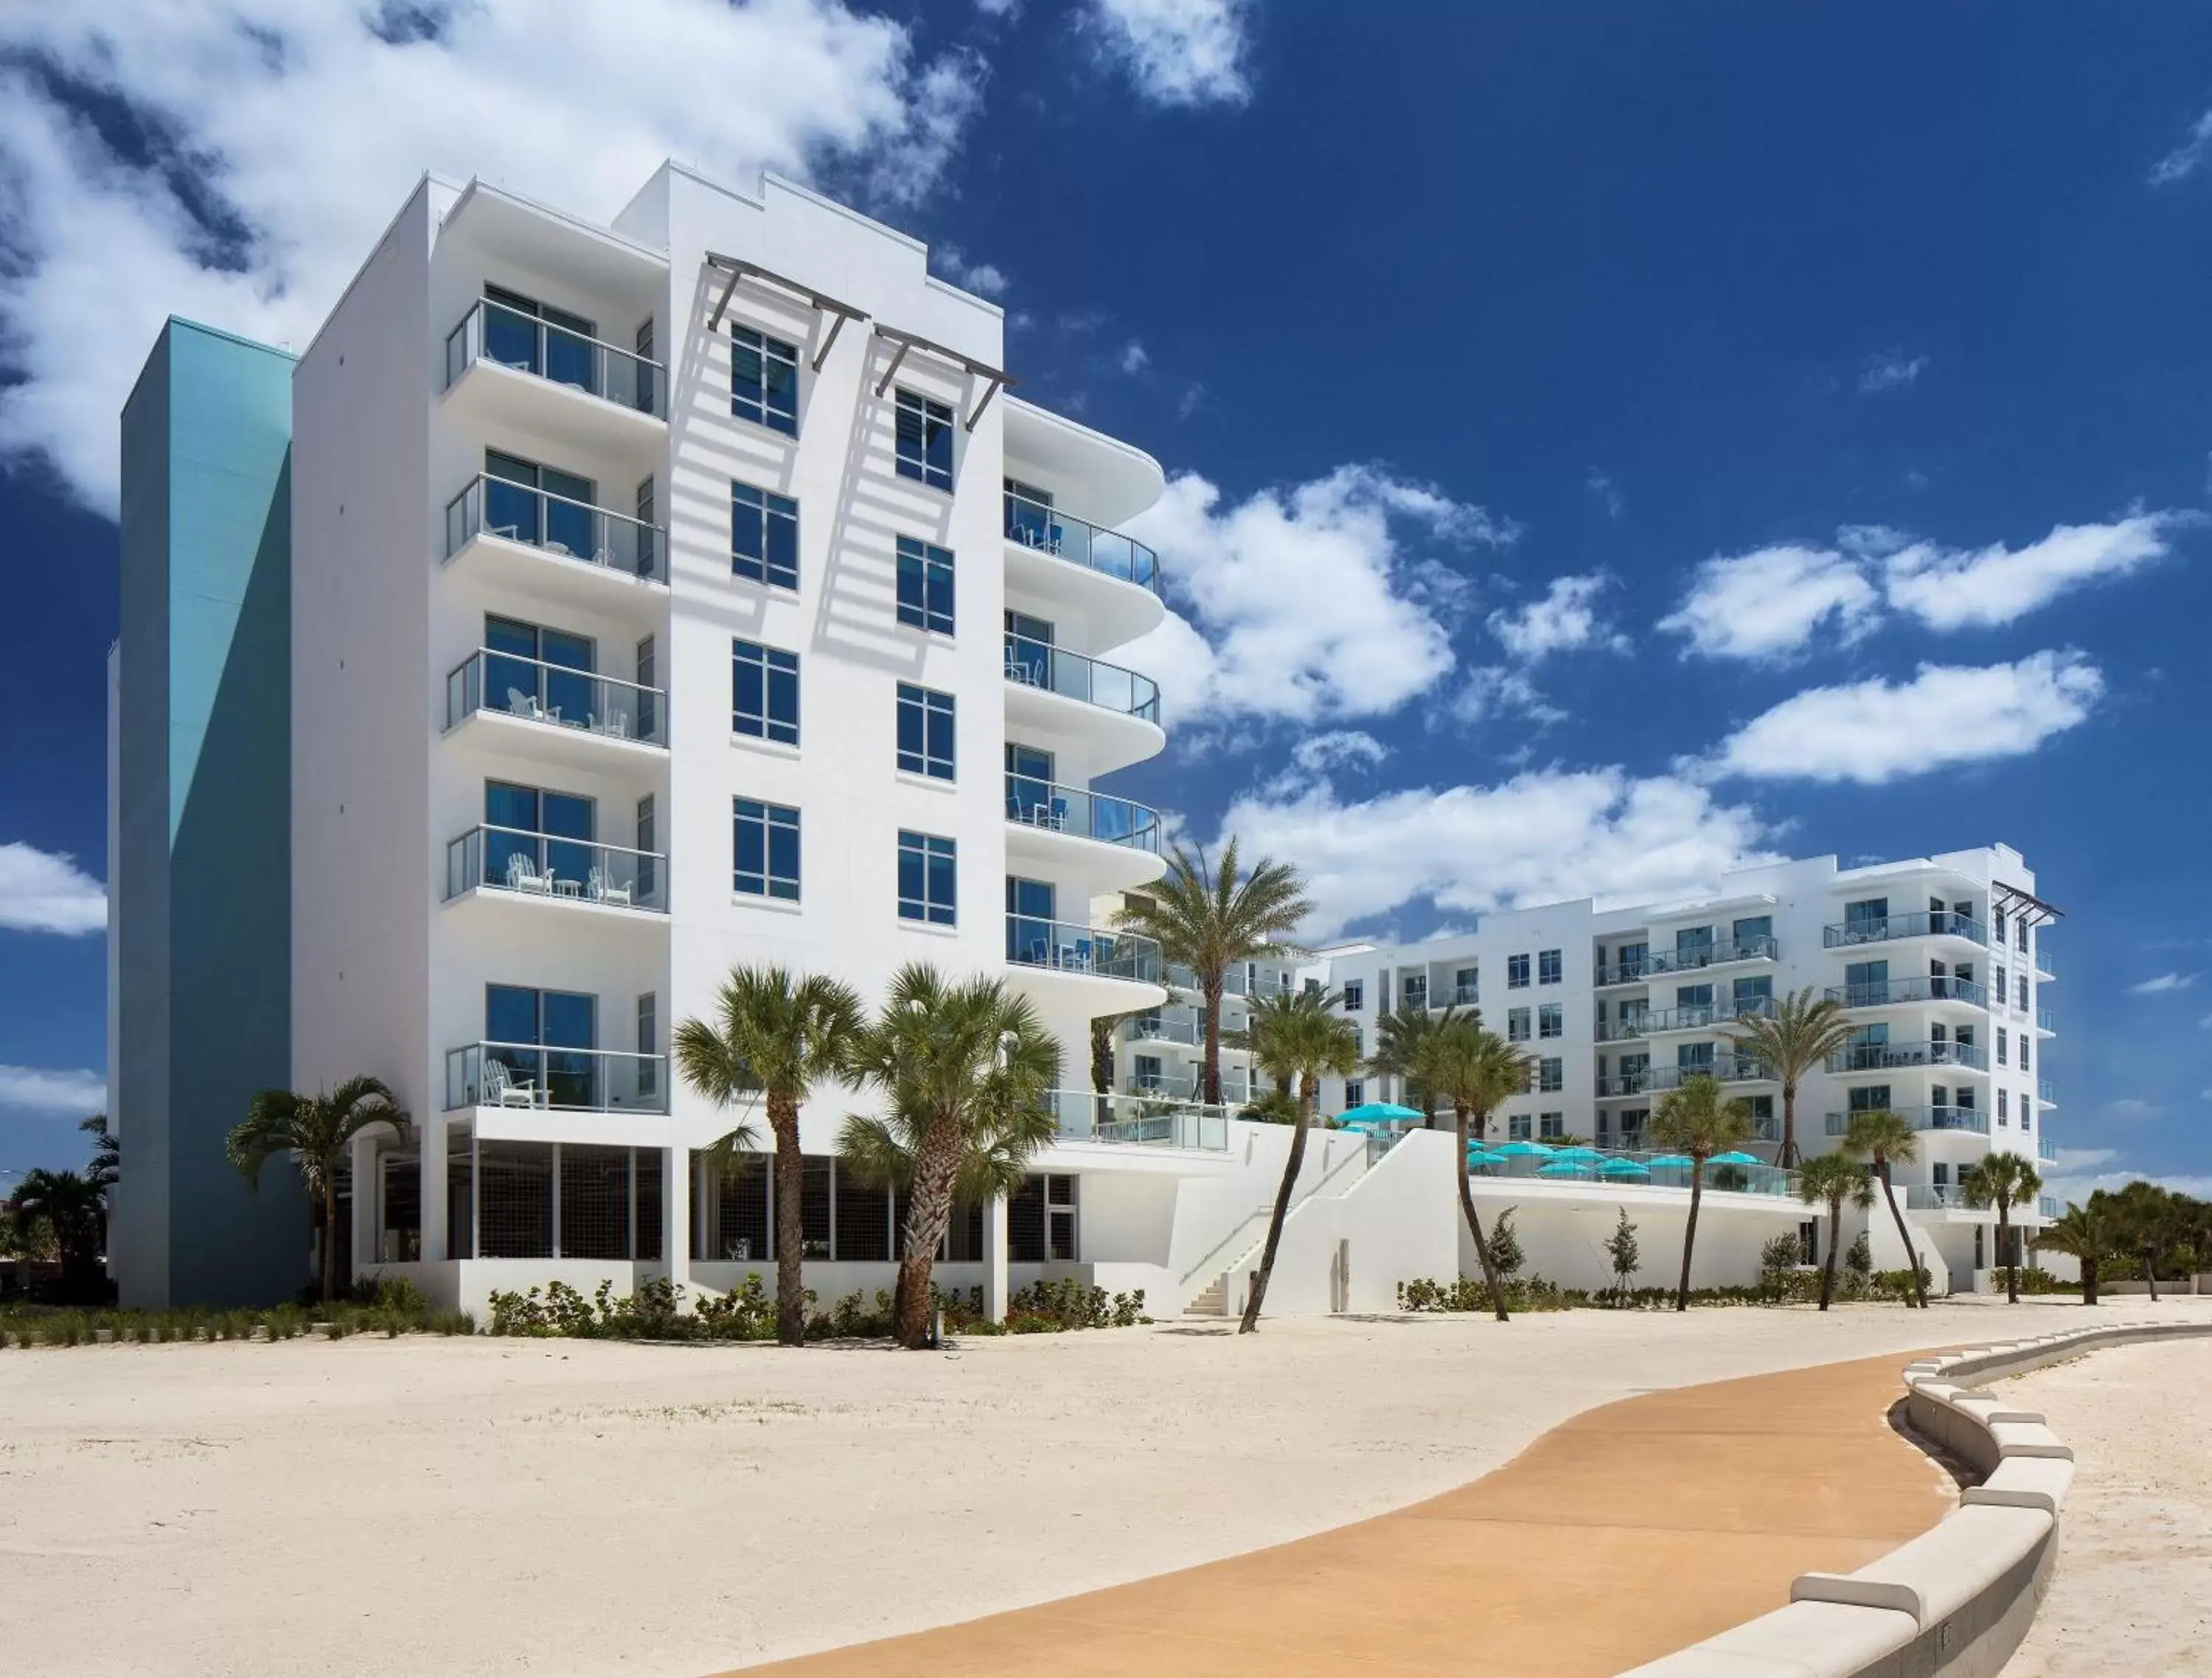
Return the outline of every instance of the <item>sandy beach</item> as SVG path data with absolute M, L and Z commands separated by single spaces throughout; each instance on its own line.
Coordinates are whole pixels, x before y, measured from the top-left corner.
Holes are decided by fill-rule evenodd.
M 2075 1450 L 2076 1470 L 2055 1577 L 2027 1638 L 2005 1671 L 2005 1678 L 2166 1678 L 2166 1675 L 2212 1674 L 2212 1602 L 2204 1588 L 2212 1573 L 2212 1444 L 2203 1422 L 2203 1395 L 2212 1388 L 2212 1340 L 2106 1350 L 2000 1385 L 2008 1401 L 2045 1413 L 2051 1426 Z M 2193 1304 L 2185 1299 L 2159 1305 L 2157 1314 Z M 2138 1298 L 2128 1303 L 2146 1316 L 2153 1313 Z
M 1496 1468 L 1569 1415 L 1642 1391 L 2042 1328 L 2085 1314 L 2049 1304 L 1838 1310 L 1556 1314 L 1499 1325 L 1459 1317 L 1281 1320 L 1247 1340 L 1183 1325 L 969 1343 L 942 1353 L 434 1339 L 0 1353 L 0 1614 L 11 1674 L 703 1673 L 1036 1602 L 1275 1543 L 1434 1496 Z

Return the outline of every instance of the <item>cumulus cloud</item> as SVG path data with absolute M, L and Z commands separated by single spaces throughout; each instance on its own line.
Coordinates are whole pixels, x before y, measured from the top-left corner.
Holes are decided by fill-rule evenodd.
M 1938 629 L 2007 624 L 2085 583 L 2125 576 L 2164 557 L 2171 551 L 2172 533 L 2185 515 L 2141 513 L 2106 524 L 2057 526 L 2045 538 L 2015 550 L 1997 543 L 1976 550 L 1953 550 L 1917 540 L 1888 553 L 1882 561 L 1889 604 Z
M 1089 17 L 1091 31 L 1109 60 L 1122 67 L 1142 97 L 1164 107 L 1243 104 L 1250 99 L 1251 88 L 1246 69 L 1248 0 L 1090 0 Z
M 2160 186 L 2177 182 L 2194 174 L 2212 147 L 2212 109 L 2197 117 L 2179 144 L 2156 161 L 2148 175 L 2150 184 Z
M 1131 532 L 1159 550 L 1177 610 L 1158 628 L 1115 657 L 1160 680 L 1170 726 L 1243 718 L 1316 724 L 1388 714 L 1440 681 L 1455 665 L 1448 618 L 1453 603 L 1435 551 L 1508 544 L 1518 533 L 1510 521 L 1375 466 L 1345 465 L 1321 478 L 1225 505 L 1218 487 L 1195 473 L 1175 476 L 1158 504 L 1130 523 Z
M 1368 732 L 1356 730 L 1339 730 L 1309 736 L 1297 742 L 1291 755 L 1298 769 L 1319 775 L 1337 768 L 1370 768 L 1379 764 L 1388 757 L 1390 749 Z
M 87 1069 L 50 1070 L 0 1063 L 0 1107 L 33 1113 L 89 1115 L 101 1110 L 106 1104 L 106 1082 L 100 1075 Z
M 921 62 L 906 28 L 837 0 L 598 0 L 562 8 L 557 29 L 528 0 L 422 0 L 410 7 L 295 5 L 283 0 L 118 0 L 105 6 L 0 7 L 0 457 L 42 457 L 88 504 L 112 514 L 116 503 L 116 414 L 165 314 L 174 311 L 262 340 L 303 346 L 422 169 L 483 179 L 586 216 L 609 218 L 670 155 L 740 185 L 767 167 L 805 178 L 830 174 L 889 204 L 912 201 L 940 178 L 976 105 L 981 60 L 964 52 Z
M 1219 832 L 1237 835 L 1249 854 L 1297 858 L 1317 907 L 1306 936 L 1325 939 L 1420 900 L 1460 915 L 1583 897 L 1638 901 L 1674 898 L 1710 891 L 1728 869 L 1771 858 L 1758 848 L 1764 825 L 1751 809 L 1718 802 L 1707 788 L 1676 776 L 1636 778 L 1620 768 L 1531 771 L 1495 786 L 1417 787 L 1347 800 L 1328 781 L 1293 793 L 1277 784 L 1242 795 L 1224 812 Z
M 1907 357 L 1899 351 L 1891 350 L 1871 356 L 1862 367 L 1856 385 L 1861 393 L 1872 394 L 1914 383 L 1929 363 L 1926 356 Z
M 1690 650 L 1708 658 L 1762 660 L 1782 659 L 1802 650 L 1825 625 L 1840 644 L 1854 642 L 1871 628 L 1878 613 L 1879 596 L 1856 560 L 1835 550 L 1785 544 L 1705 561 L 1695 574 L 1690 592 L 1676 611 L 1660 620 L 1659 629 L 1685 636 Z
M 2169 971 L 2126 987 L 2126 994 L 2140 996 L 2172 993 L 2188 989 L 2194 986 L 2199 976 L 2197 972 L 2184 974 L 2176 971 Z
M 1912 680 L 1893 683 L 1882 679 L 1806 690 L 1771 708 L 1729 736 L 1704 769 L 1715 775 L 1875 785 L 1962 763 L 2019 756 L 2085 720 L 2104 691 L 2102 674 L 2079 654 L 2045 650 L 2014 663 L 1978 667 L 1924 666 Z
M 1150 354 L 1140 342 L 1133 339 L 1124 347 L 1120 358 L 1120 365 L 1123 372 L 1133 376 L 1143 372 L 1150 363 Z
M 931 264 L 940 276 L 951 283 L 981 296 L 997 299 L 1004 294 L 1010 282 L 1006 272 L 992 263 L 970 263 L 958 246 L 933 246 L 930 252 Z
M 1601 624 L 1594 603 L 1612 581 L 1602 574 L 1561 576 L 1552 581 L 1544 596 L 1515 610 L 1493 611 L 1487 621 L 1492 631 L 1514 658 L 1532 665 L 1556 653 L 1601 646 L 1614 650 L 1627 650 L 1627 638 Z
M 47 853 L 21 842 L 0 845 L 0 928 L 77 935 L 104 932 L 107 913 L 105 888 L 65 854 Z

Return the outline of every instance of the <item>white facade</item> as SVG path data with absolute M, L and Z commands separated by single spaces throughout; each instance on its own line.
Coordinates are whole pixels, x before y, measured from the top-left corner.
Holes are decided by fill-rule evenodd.
M 2040 988 L 2052 978 L 2041 931 L 2054 913 L 2036 898 L 2034 877 L 2018 852 L 2002 845 L 1891 864 L 1841 869 L 1833 856 L 1779 863 L 1725 876 L 1717 896 L 1700 902 L 1601 909 L 1588 899 L 1486 915 L 1473 932 L 1390 949 L 1353 944 L 1327 951 L 1308 974 L 1339 990 L 1371 1048 L 1377 1012 L 1407 1006 L 1470 1007 L 1539 1062 L 1536 1085 L 1493 1116 L 1490 1142 L 1573 1137 L 1602 1149 L 1635 1149 L 1655 1101 L 1685 1075 L 1708 1067 L 1755 1108 L 1756 1152 L 1771 1159 L 1780 1142 L 1780 1084 L 1733 1055 L 1727 1022 L 1807 986 L 1847 1006 L 1863 1041 L 1801 1084 L 1796 1103 L 1796 1143 L 1806 1155 L 1833 1148 L 1854 1106 L 1890 1106 L 1914 1121 L 1921 1158 L 1893 1171 L 1934 1271 L 1961 1288 L 1996 1264 L 1993 1212 L 1966 1208 L 1957 1187 L 1962 1170 L 1992 1151 L 2050 1158 L 2044 1116 L 2054 1103 L 2043 1057 L 2055 1031 Z M 1562 1209 L 1673 1190 L 1476 1180 L 1484 1194 Z M 1324 1106 L 1404 1095 L 1384 1079 L 1325 1086 Z M 1905 1262 L 1885 1213 L 1871 1220 L 1875 1262 L 1887 1268 Z M 2031 1206 L 2014 1216 L 2032 1231 L 2041 1214 Z

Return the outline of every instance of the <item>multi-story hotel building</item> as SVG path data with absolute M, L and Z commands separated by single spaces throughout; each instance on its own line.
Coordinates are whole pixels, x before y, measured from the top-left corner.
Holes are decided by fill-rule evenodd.
M 1757 1152 L 1771 1159 L 1780 1143 L 1781 1088 L 1767 1067 L 1737 1052 L 1727 1025 L 1805 988 L 1844 1006 L 1856 1031 L 1852 1044 L 1801 1084 L 1796 1103 L 1796 1144 L 1808 1155 L 1832 1149 L 1855 1109 L 1887 1107 L 1909 1117 L 1918 1136 L 1920 1158 L 1893 1170 L 1905 1205 L 1955 1279 L 1993 1266 L 1995 1212 L 1969 1207 L 1959 1186 L 1962 1170 L 1992 1151 L 2049 1158 L 2044 1115 L 2056 1103 L 2043 1060 L 2055 1026 L 2039 988 L 2054 976 L 2043 929 L 2054 916 L 2020 854 L 2002 844 L 1902 862 L 1844 868 L 1831 855 L 1731 872 L 1711 899 L 1601 909 L 1588 899 L 1484 915 L 1474 932 L 1402 946 L 1340 945 L 1309 972 L 1335 988 L 1371 1043 L 1377 1014 L 1389 1009 L 1473 1009 L 1534 1061 L 1535 1078 L 1494 1119 L 1491 1140 L 1577 1139 L 1602 1149 L 1641 1149 L 1654 1102 L 1689 1076 L 1709 1072 L 1753 1107 Z M 1328 1085 L 1324 1103 L 1403 1096 L 1395 1080 L 1352 1079 Z M 2042 1209 L 2031 1206 L 2019 1219 L 2033 1231 Z

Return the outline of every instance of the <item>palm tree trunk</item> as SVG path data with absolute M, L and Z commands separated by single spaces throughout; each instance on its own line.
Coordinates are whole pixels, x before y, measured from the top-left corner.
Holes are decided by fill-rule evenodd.
M 788 1095 L 770 1091 L 765 1102 L 775 1140 L 775 1187 L 777 1332 L 778 1342 L 789 1346 L 803 1345 L 805 1328 L 803 1281 L 804 1223 L 804 1163 L 800 1149 L 798 1105 Z
M 1303 1079 L 1294 1134 L 1273 1208 L 1260 1265 L 1238 1329 L 1239 1334 L 1255 1331 L 1293 1191 L 1300 1171 L 1315 1103 L 1315 1080 L 1310 1076 Z
M 2154 1253 L 2150 1248 L 2146 1247 L 2142 1249 L 2143 1266 L 2148 1286 L 2150 1303 L 2155 1304 L 2159 1302 Z
M 934 1259 L 949 1222 L 951 1196 L 960 1158 L 960 1126 L 956 1116 L 941 1115 L 933 1121 L 915 1161 L 913 1195 L 894 1302 L 894 1336 L 908 1349 L 927 1349 L 930 1328 L 931 1282 Z
M 2098 1304 L 2099 1268 L 2097 1261 L 2093 1258 L 2084 1258 L 2079 1262 L 2084 1292 L 2084 1305 L 2094 1306 Z
M 1205 1005 L 1205 1038 L 1203 1064 L 1203 1102 L 1218 1105 L 1222 1102 L 1219 1069 L 1221 1042 L 1220 1013 L 1224 979 L 1221 971 L 1214 970 L 1204 975 L 1202 980 Z
M 337 1249 L 335 1210 L 337 1201 L 334 1175 L 325 1172 L 324 1190 L 323 1251 L 321 1298 L 326 1304 L 335 1299 Z
M 1790 1169 L 1797 1164 L 1798 1153 L 1795 1138 L 1795 1104 L 1796 1091 L 1795 1080 L 1784 1081 L 1783 1090 L 1783 1125 L 1781 1144 L 1777 1164 L 1779 1169 Z
M 1686 1312 L 1690 1287 L 1692 1252 L 1701 1201 L 1704 1161 L 1702 1157 L 1693 1156 L 1691 1202 L 1685 1232 L 1682 1257 L 1675 1309 L 1679 1312 Z
M 2008 1203 L 2001 1200 L 1998 1204 L 1998 1239 L 2006 1255 L 2008 1279 L 2008 1303 L 2013 1304 L 2019 1304 L 2017 1253 L 2010 1237 L 2011 1232 L 2008 1213 Z
M 1474 1241 L 1486 1285 L 1491 1291 L 1497 1320 L 1502 1323 L 1510 1321 L 1503 1286 L 1473 1201 L 1466 1158 L 1469 1139 L 1469 1109 L 1455 1103 L 1455 1110 L 1457 1146 L 1453 1165 L 1462 1209 Z
M 1926 1298 L 1921 1279 L 1918 1255 L 1911 1242 L 1895 1197 L 1887 1160 L 1878 1161 L 1878 1169 L 1886 1200 L 1905 1252 L 1907 1268 L 1912 1276 L 1914 1296 L 1920 1309 L 1926 1309 Z
M 1831 1200 L 1827 1248 L 1823 1269 L 1819 1308 L 1823 1313 L 1830 1310 L 1837 1266 L 1840 1225 L 1841 1200 Z

